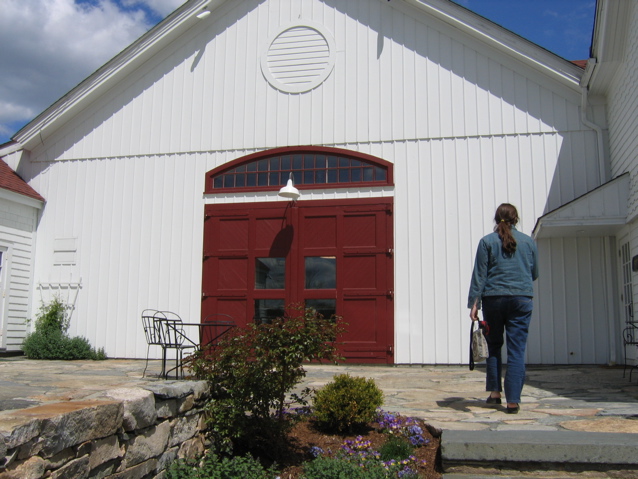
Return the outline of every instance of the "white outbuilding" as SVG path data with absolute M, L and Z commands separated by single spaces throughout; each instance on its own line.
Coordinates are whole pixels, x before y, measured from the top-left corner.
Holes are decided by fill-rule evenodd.
M 230 314 L 239 325 L 276 315 L 288 304 L 302 301 L 328 315 L 335 311 L 349 323 L 344 352 L 350 362 L 449 364 L 466 362 L 470 325 L 466 301 L 477 240 L 492 230 L 494 209 L 503 201 L 517 205 L 522 219 L 518 229 L 536 236 L 541 260 L 528 353 L 528 364 L 605 364 L 623 361 L 622 333 L 633 307 L 631 260 L 638 252 L 636 167 L 638 4 L 614 0 L 599 0 L 592 56 L 585 70 L 447 0 L 190 0 L 20 130 L 5 147 L 3 160 L 47 201 L 36 206 L 34 271 L 28 294 L 29 314 L 55 293 L 72 306 L 71 334 L 84 336 L 112 357 L 145 357 L 146 345 L 139 317 L 145 307 L 173 311 L 194 322 L 212 313 Z M 301 196 L 295 201 L 277 194 L 291 177 Z

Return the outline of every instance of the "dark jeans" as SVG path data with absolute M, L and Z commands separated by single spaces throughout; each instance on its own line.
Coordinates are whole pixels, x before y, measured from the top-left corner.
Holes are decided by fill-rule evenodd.
M 489 326 L 489 333 L 486 337 L 489 351 L 489 356 L 486 362 L 486 391 L 502 391 L 501 378 L 502 361 L 501 354 L 504 332 L 506 332 L 507 348 L 507 369 L 504 382 L 506 400 L 510 403 L 520 403 L 520 398 L 525 378 L 525 353 L 529 327 L 533 306 L 533 298 L 524 296 L 490 296 L 482 298 L 483 310 L 483 315 Z

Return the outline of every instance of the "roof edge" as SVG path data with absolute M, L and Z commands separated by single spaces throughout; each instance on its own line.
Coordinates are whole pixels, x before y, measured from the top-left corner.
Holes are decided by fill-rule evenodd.
M 630 175 L 626 172 L 603 184 L 543 215 L 538 218 L 532 233 L 533 239 L 539 239 L 545 237 L 544 229 L 559 226 L 569 229 L 586 227 L 587 226 L 605 226 L 609 227 L 614 226 L 620 227 L 626 225 L 628 212 L 627 205 L 627 200 L 629 192 Z M 581 201 L 603 198 L 596 198 L 596 195 L 604 195 L 606 190 L 611 190 L 610 199 L 617 200 L 619 207 L 617 211 L 607 213 L 603 215 L 555 218 L 562 212 Z M 610 229 L 609 233 L 615 234 Z M 606 203 L 598 201 L 597 203 Z
M 107 82 L 110 78 L 115 77 L 145 54 L 150 54 L 156 44 L 182 33 L 193 18 L 198 22 L 197 14 L 210 4 L 209 10 L 216 8 L 225 0 L 190 0 L 177 9 L 161 22 L 144 34 L 137 40 L 119 53 L 45 110 L 16 133 L 12 138 L 26 149 L 31 149 L 42 141 L 42 132 L 62 117 L 82 103 L 89 96 Z
M 429 13 L 433 16 L 472 36 L 479 38 L 487 44 L 501 51 L 506 52 L 524 63 L 532 66 L 575 90 L 579 92 L 579 84 L 584 70 L 568 60 L 553 53 L 498 24 L 460 5 L 454 3 L 450 0 L 404 0 L 405 2 Z M 479 30 L 478 26 L 484 27 Z

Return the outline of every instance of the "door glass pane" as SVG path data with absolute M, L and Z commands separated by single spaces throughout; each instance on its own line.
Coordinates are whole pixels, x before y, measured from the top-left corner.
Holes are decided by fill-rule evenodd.
M 305 257 L 305 289 L 336 289 L 336 257 Z
M 281 258 L 256 258 L 255 273 L 255 289 L 285 289 L 285 258 Z
M 285 312 L 284 307 L 284 299 L 255 299 L 255 314 L 254 318 L 257 323 L 269 322 L 279 317 L 283 317 Z
M 336 315 L 336 299 L 308 299 L 305 303 L 306 308 L 310 308 L 314 309 L 325 318 L 329 319 L 334 315 Z

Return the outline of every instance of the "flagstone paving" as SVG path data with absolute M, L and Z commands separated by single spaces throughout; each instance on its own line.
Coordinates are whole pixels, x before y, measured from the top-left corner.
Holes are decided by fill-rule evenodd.
M 485 405 L 485 371 L 479 367 L 472 372 L 463 366 L 403 366 L 389 367 L 367 366 L 331 366 L 309 365 L 306 384 L 317 387 L 329 382 L 334 374 L 342 373 L 373 378 L 385 393 L 384 409 L 423 418 L 431 425 L 442 430 L 480 430 L 509 431 L 513 430 L 550 431 L 570 430 L 577 431 L 638 433 L 638 383 L 624 378 L 622 368 L 598 366 L 529 366 L 520 411 L 517 415 L 506 415 L 504 406 Z
M 301 386 L 319 387 L 331 381 L 335 374 L 347 373 L 351 375 L 373 378 L 385 394 L 384 410 L 422 418 L 439 430 L 496 431 L 526 430 L 533 431 L 576 431 L 638 433 L 638 381 L 624 378 L 622 368 L 598 366 L 529 366 L 519 415 L 506 415 L 504 406 L 488 406 L 485 402 L 487 394 L 484 390 L 485 372 L 480 366 L 472 372 L 465 366 L 388 366 L 328 365 L 313 364 L 306 366 L 307 375 Z M 69 361 L 43 361 L 29 360 L 22 357 L 0 358 L 0 410 L 21 409 L 53 402 L 85 400 L 100 396 L 105 390 L 144 385 L 163 381 L 154 377 L 159 371 L 159 361 L 150 361 L 148 377 L 142 378 L 145 360 Z

